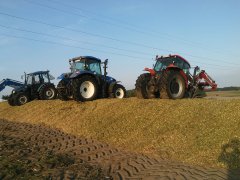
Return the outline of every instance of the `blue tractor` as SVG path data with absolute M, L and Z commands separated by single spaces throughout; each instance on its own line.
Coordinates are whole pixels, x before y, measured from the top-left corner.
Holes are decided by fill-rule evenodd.
M 6 80 L 4 81 L 6 85 L 10 86 L 9 83 L 12 84 L 17 82 L 17 86 L 12 86 L 10 87 L 14 87 L 11 94 L 8 98 L 8 103 L 12 106 L 18 105 L 19 106 L 25 104 L 30 101 L 36 99 L 45 100 L 49 100 L 56 99 L 57 95 L 57 91 L 53 83 L 50 82 L 55 78 L 53 76 L 49 74 L 49 71 L 38 71 L 32 73 L 26 74 L 25 72 L 24 79 L 25 79 L 24 83 L 19 82 L 12 80 L 10 82 L 6 83 Z M 23 75 L 22 78 L 23 80 Z
M 126 97 L 126 91 L 125 87 L 118 83 L 121 81 L 116 81 L 114 78 L 107 76 L 107 72 L 106 72 L 108 60 L 107 59 L 102 63 L 100 59 L 90 56 L 82 56 L 74 58 L 69 60 L 71 72 L 62 74 L 58 79 L 61 79 L 57 86 L 58 93 L 60 100 L 68 100 L 70 97 L 77 101 L 91 101 L 95 99 L 102 98 L 112 97 L 113 98 L 118 98 L 120 99 Z M 101 68 L 101 64 L 103 64 L 103 74 Z

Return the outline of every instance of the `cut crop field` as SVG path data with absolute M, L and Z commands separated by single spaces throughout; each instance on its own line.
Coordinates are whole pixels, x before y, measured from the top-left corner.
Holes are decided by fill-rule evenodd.
M 104 143 L 107 143 L 115 147 L 119 147 L 135 153 L 141 153 L 163 159 L 171 160 L 194 165 L 198 165 L 206 167 L 225 168 L 235 170 L 240 169 L 240 99 L 222 100 L 208 99 L 159 100 L 157 99 L 148 100 L 131 98 L 121 100 L 113 99 L 103 99 L 90 102 L 80 103 L 73 101 L 64 102 L 59 100 L 47 101 L 34 101 L 22 106 L 11 107 L 6 102 L 0 103 L 0 119 L 5 119 L 12 122 L 34 124 L 38 125 L 42 124 L 50 127 L 59 129 L 65 133 L 77 136 L 83 136 L 87 138 L 92 138 Z
M 215 91 L 205 93 L 207 94 L 207 98 L 223 99 L 240 99 L 240 91 L 238 90 L 234 90 L 230 91 Z

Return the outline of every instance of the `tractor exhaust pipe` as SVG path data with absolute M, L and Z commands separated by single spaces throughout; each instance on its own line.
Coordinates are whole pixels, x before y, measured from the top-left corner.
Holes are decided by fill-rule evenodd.
M 106 92 L 107 84 L 106 78 L 107 74 L 107 69 L 108 59 L 107 59 L 103 62 L 104 66 L 104 82 L 102 88 L 102 95 L 104 99 L 106 96 L 106 94 L 107 90 Z

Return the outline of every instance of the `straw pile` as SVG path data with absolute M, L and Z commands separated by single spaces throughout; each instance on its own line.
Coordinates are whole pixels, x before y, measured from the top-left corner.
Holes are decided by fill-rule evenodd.
M 36 124 L 43 123 L 51 127 L 60 129 L 67 133 L 89 137 L 120 147 L 125 148 L 132 151 L 150 154 L 173 160 L 194 164 L 215 167 L 229 167 L 229 158 L 234 158 L 231 162 L 239 161 L 235 168 L 240 168 L 240 153 L 230 157 L 231 153 L 236 152 L 224 149 L 233 139 L 240 142 L 240 99 L 227 100 L 205 99 L 162 100 L 155 99 L 149 100 L 145 100 L 133 98 L 123 99 L 124 100 L 110 99 L 97 100 L 92 102 L 80 103 L 73 101 L 63 102 L 59 100 L 49 101 L 34 101 L 19 107 L 10 107 L 6 102 L 0 103 L 0 118 L 13 121 L 33 123 Z M 239 147 L 229 147 L 233 149 Z

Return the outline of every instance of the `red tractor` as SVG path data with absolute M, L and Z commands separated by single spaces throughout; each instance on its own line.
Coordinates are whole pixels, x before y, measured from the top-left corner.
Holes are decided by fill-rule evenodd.
M 190 72 L 191 67 L 188 61 L 182 57 L 178 55 L 170 55 L 166 57 L 160 56 L 162 57 L 156 56 L 156 63 L 153 69 L 147 68 L 143 69 L 149 73 L 141 74 L 136 81 L 135 88 L 137 98 L 146 98 L 144 99 L 153 98 L 171 99 L 192 98 L 201 97 L 202 92 L 209 86 L 213 90 L 217 89 L 217 84 L 215 82 L 204 70 L 200 70 L 198 66 L 194 68 L 193 76 Z

